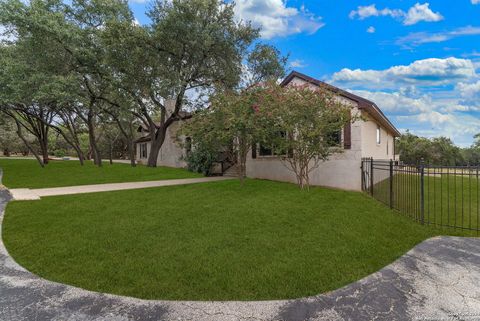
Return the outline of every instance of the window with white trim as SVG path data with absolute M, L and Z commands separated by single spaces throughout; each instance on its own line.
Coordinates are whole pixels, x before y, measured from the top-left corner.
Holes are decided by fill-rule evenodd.
M 376 143 L 379 144 L 381 143 L 381 128 L 378 124 L 377 126 L 376 135 Z
M 147 145 L 146 143 L 142 143 L 139 145 L 140 151 L 140 158 L 145 159 L 147 158 Z

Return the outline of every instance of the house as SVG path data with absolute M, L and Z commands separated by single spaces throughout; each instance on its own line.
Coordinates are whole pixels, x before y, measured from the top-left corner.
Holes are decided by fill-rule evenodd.
M 282 81 L 282 86 L 303 85 L 308 85 L 314 90 L 321 86 L 329 89 L 340 99 L 351 106 L 353 115 L 359 115 L 361 119 L 345 126 L 339 136 L 339 143 L 343 148 L 343 152 L 332 155 L 328 160 L 324 162 L 310 174 L 310 184 L 349 190 L 361 190 L 361 159 L 367 157 L 372 157 L 376 159 L 395 159 L 395 137 L 401 136 L 399 132 L 375 103 L 366 99 L 298 72 L 293 72 Z M 273 155 L 271 150 L 258 144 L 248 152 L 246 166 L 246 177 L 292 182 L 296 182 L 296 178 L 293 172 L 286 167 L 279 156 Z M 185 152 L 171 138 L 175 136 L 176 127 L 171 127 L 164 145 L 158 159 L 158 164 L 167 166 L 182 167 L 186 165 L 181 159 Z M 149 138 L 142 138 L 137 144 L 137 156 L 140 161 L 146 160 L 149 149 Z M 231 175 L 235 173 L 235 165 L 222 174 Z
M 179 145 L 178 139 L 176 134 L 181 125 L 182 121 L 177 121 L 170 125 L 167 130 L 165 140 L 159 153 L 157 160 L 157 165 L 170 167 L 185 168 L 187 165 L 183 158 L 187 151 Z M 136 140 L 136 159 L 139 164 L 147 165 L 148 155 L 150 154 L 151 140 L 148 130 L 145 126 L 140 126 L 137 131 L 141 137 Z M 169 117 L 175 106 L 175 102 L 171 100 L 165 101 L 165 106 L 167 113 L 166 117 Z

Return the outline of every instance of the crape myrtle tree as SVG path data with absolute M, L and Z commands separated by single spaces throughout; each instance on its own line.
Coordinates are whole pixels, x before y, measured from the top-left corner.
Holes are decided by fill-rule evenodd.
M 209 108 L 200 111 L 195 114 L 192 120 L 183 124 L 180 134 L 190 137 L 193 145 L 193 153 L 199 152 L 206 153 L 212 162 L 215 156 L 223 152 L 229 152 L 236 156 L 238 164 L 238 177 L 243 185 L 246 172 L 246 162 L 247 154 L 252 145 L 252 142 L 257 141 L 265 136 L 264 131 L 267 127 L 262 124 L 262 118 L 256 115 L 254 107 L 258 104 L 259 98 L 262 94 L 263 88 L 254 86 L 244 90 L 240 91 L 227 90 L 217 93 L 211 97 Z
M 248 54 L 243 69 L 242 80 L 235 88 L 219 88 L 210 98 L 208 108 L 198 111 L 190 121 L 184 123 L 179 134 L 191 138 L 193 151 L 190 157 L 198 161 L 197 154 L 201 154 L 207 161 L 203 170 L 208 173 L 208 168 L 218 155 L 225 152 L 232 153 L 231 157 L 237 159 L 238 171 L 238 176 L 242 184 L 246 175 L 246 160 L 248 152 L 252 146 L 253 142 L 260 140 L 266 135 L 267 126 L 262 122 L 266 119 L 256 115 L 256 108 L 264 93 L 264 85 L 269 82 L 274 82 L 284 76 L 287 57 L 283 57 L 275 47 L 258 42 Z
M 338 153 L 344 150 L 337 145 L 340 131 L 347 123 L 355 121 L 359 116 L 351 114 L 351 107 L 336 96 L 328 89 L 323 87 L 313 90 L 307 85 L 282 87 L 276 84 L 269 84 L 263 91 L 262 99 L 256 109 L 260 117 L 266 119 L 263 123 L 267 130 L 267 135 L 262 143 L 272 149 L 273 153 L 279 156 L 285 166 L 295 174 L 298 186 L 302 189 L 308 189 L 310 182 L 310 173 L 334 153 Z

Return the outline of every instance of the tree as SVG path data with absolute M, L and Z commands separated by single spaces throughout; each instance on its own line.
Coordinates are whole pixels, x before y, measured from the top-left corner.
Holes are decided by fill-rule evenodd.
M 52 75 L 46 70 L 36 63 L 44 57 L 35 56 L 36 44 L 28 38 L 23 40 L 18 40 L 14 46 L 0 46 L 0 110 L 4 115 L 13 119 L 16 125 L 16 132 L 20 138 L 36 158 L 41 166 L 48 164 L 48 135 L 50 127 L 49 125 L 55 116 L 55 111 L 49 108 L 50 100 L 43 95 L 45 88 L 49 86 L 49 81 Z M 25 136 L 25 132 L 34 136 L 40 148 L 40 156 L 34 147 Z
M 94 156 L 94 162 L 101 167 L 101 156 L 96 145 L 97 138 L 95 134 L 96 127 L 102 102 L 98 97 L 103 95 L 109 83 L 107 68 L 104 62 L 105 51 L 100 38 L 105 31 L 105 26 L 112 20 L 134 21 L 126 2 L 122 1 L 94 0 L 76 0 L 68 4 L 58 0 L 34 0 L 26 3 L 16 0 L 6 0 L 0 4 L 0 23 L 7 25 L 14 31 L 17 39 L 14 43 L 15 47 L 26 41 L 35 44 L 36 54 L 41 60 L 44 66 L 50 66 L 52 70 L 46 70 L 51 74 L 57 71 L 56 78 L 52 78 L 50 92 L 44 92 L 50 101 L 49 110 L 65 111 L 57 115 L 63 120 L 64 126 L 46 124 L 63 135 L 65 139 L 70 141 L 82 162 L 83 156 L 79 144 L 78 138 L 72 127 L 72 121 L 65 112 L 74 113 L 76 118 L 82 120 L 88 129 L 90 147 Z M 62 98 L 66 92 L 75 97 L 74 101 L 60 103 L 58 93 Z M 63 83 L 75 86 L 54 86 Z
M 275 155 L 281 156 L 282 161 L 287 168 L 295 173 L 297 183 L 301 189 L 309 189 L 310 179 L 310 173 L 333 154 L 341 152 L 343 149 L 336 145 L 340 131 L 348 122 L 352 122 L 358 119 L 358 115 L 351 115 L 351 106 L 344 103 L 329 90 L 323 87 L 313 90 L 308 85 L 282 87 L 271 83 L 262 93 L 262 99 L 259 105 L 254 107 L 259 117 L 264 119 L 261 124 L 267 129 L 267 135 L 261 144 L 271 147 Z
M 208 109 L 196 113 L 191 121 L 186 122 L 181 132 L 190 138 L 193 143 L 193 151 L 187 158 L 187 162 L 196 162 L 195 167 L 205 173 L 209 172 L 209 165 L 221 154 L 230 154 L 229 159 L 237 159 L 239 169 L 238 174 L 242 184 L 246 173 L 246 157 L 253 143 L 265 136 L 265 126 L 261 123 L 264 119 L 255 114 L 254 108 L 262 98 L 264 90 L 263 84 L 273 82 L 284 76 L 287 57 L 282 57 L 280 53 L 275 47 L 258 43 L 248 55 L 242 82 L 238 84 L 239 88 L 219 90 L 210 97 Z
M 400 155 L 400 160 L 405 163 L 413 165 L 419 163 L 422 159 L 425 161 L 430 162 L 430 150 L 431 143 L 428 139 L 423 137 L 419 137 L 407 131 L 407 132 L 396 139 L 395 146 L 395 153 Z
M 6 117 L 0 117 L 0 149 L 3 153 L 3 155 L 9 157 L 13 153 L 24 153 L 24 145 L 23 143 L 16 134 L 16 125 L 12 118 Z M 26 138 L 29 143 L 32 144 L 34 139 L 27 136 Z
M 400 160 L 407 164 L 417 164 L 422 161 L 434 165 L 455 166 L 462 165 L 475 164 L 478 162 L 476 157 L 475 144 L 470 148 L 465 148 L 463 149 L 455 145 L 452 140 L 446 137 L 439 137 L 431 138 L 419 137 L 407 131 L 407 132 L 397 139 L 395 144 L 396 148 L 396 153 L 400 155 Z
M 110 59 L 115 70 L 114 75 L 119 87 L 129 95 L 135 103 L 132 112 L 149 130 L 152 139 L 151 149 L 147 165 L 155 168 L 160 149 L 165 139 L 167 130 L 173 123 L 190 118 L 190 114 L 185 112 L 194 107 L 196 101 L 188 98 L 190 92 L 205 91 L 221 87 L 231 88 L 239 83 L 242 66 L 248 48 L 254 39 L 258 38 L 258 32 L 248 24 L 236 22 L 233 9 L 234 4 L 216 0 L 156 0 L 148 13 L 152 21 L 150 26 L 142 27 L 124 23 L 108 29 L 111 34 L 107 39 L 111 55 Z M 166 101 L 173 101 L 172 107 L 167 105 Z
M 477 148 L 480 149 L 480 132 L 478 135 L 477 133 L 474 137 L 474 142 L 472 146 L 473 148 Z
M 278 49 L 273 46 L 261 43 L 257 43 L 252 51 L 248 54 L 246 68 L 246 72 L 244 72 L 242 81 L 243 85 L 247 88 L 254 85 L 279 80 L 285 76 L 285 70 L 288 59 L 288 56 L 283 56 Z
M 194 152 L 198 149 L 201 153 L 213 155 L 227 152 L 231 153 L 230 157 L 238 159 L 239 174 L 239 178 L 242 184 L 246 175 L 246 160 L 248 152 L 254 142 L 264 137 L 264 127 L 261 122 L 263 119 L 257 116 L 253 107 L 258 103 L 259 98 L 262 94 L 264 88 L 258 87 L 252 87 L 245 90 L 239 91 L 228 90 L 217 93 L 211 97 L 209 108 L 196 113 L 192 119 L 184 124 L 180 133 L 191 138 Z

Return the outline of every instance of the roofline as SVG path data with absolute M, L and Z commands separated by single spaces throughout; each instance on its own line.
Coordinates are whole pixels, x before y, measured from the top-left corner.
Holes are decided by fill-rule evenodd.
M 151 141 L 151 137 L 149 136 L 143 136 L 145 137 L 141 137 L 134 141 L 135 144 L 140 143 L 146 142 L 150 142 Z
M 280 86 L 285 86 L 289 84 L 294 78 L 299 78 L 307 82 L 317 86 L 321 86 L 326 88 L 331 91 L 343 97 L 351 100 L 357 102 L 359 109 L 368 112 L 371 116 L 382 124 L 393 133 L 396 138 L 402 135 L 398 130 L 390 121 L 381 110 L 374 102 L 339 88 L 329 84 L 296 71 L 292 71 L 281 83 Z

